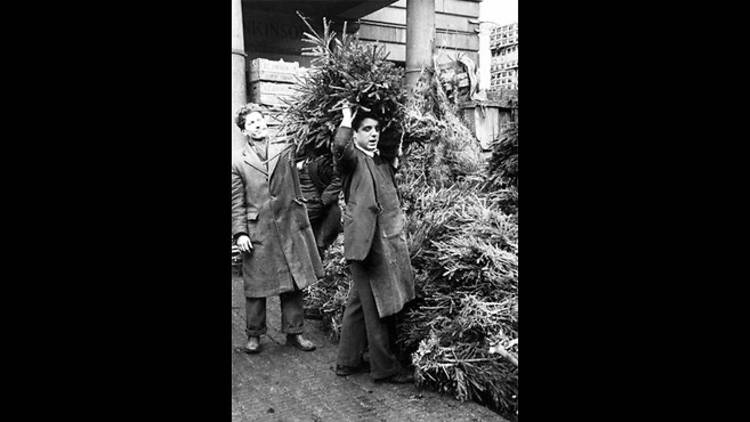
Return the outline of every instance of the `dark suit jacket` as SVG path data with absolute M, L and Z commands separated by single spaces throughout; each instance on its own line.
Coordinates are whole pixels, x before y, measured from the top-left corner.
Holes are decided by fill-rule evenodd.
M 323 206 L 326 207 L 338 201 L 340 190 L 341 192 L 341 180 L 338 174 L 334 173 L 331 157 L 325 155 L 321 155 L 310 161 L 307 167 L 307 171 L 312 181 L 319 193 L 319 198 Z
M 391 315 L 401 310 L 404 304 L 415 297 L 413 274 L 406 240 L 405 217 L 401 209 L 392 164 L 378 157 L 371 158 L 355 147 L 352 140 L 352 128 L 338 128 L 332 147 L 335 161 L 340 168 L 344 193 L 347 205 L 343 215 L 344 225 L 344 253 L 347 260 L 362 261 L 366 260 L 371 271 L 369 279 L 380 317 Z M 382 243 L 383 255 L 370 254 L 374 240 Z

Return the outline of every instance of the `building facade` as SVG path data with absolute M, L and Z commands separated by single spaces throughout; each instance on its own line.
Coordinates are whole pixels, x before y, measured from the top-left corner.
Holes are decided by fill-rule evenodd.
M 309 66 L 311 57 L 302 55 L 302 48 L 310 45 L 302 41 L 303 33 L 309 31 L 297 13 L 307 16 L 317 31 L 322 31 L 322 19 L 326 18 L 332 20 L 332 29 L 340 34 L 346 20 L 348 33 L 358 35 L 362 41 L 382 43 L 390 54 L 389 59 L 406 68 L 406 84 L 414 82 L 420 68 L 432 64 L 432 47 L 437 54 L 438 65 L 455 60 L 460 56 L 468 57 L 477 65 L 479 44 L 476 21 L 479 14 L 479 0 L 352 0 L 280 1 L 232 0 L 232 113 L 248 101 L 278 106 L 282 103 L 281 96 L 294 95 L 288 86 L 294 82 L 293 75 Z M 232 125 L 233 146 L 242 145 L 243 139 L 238 129 Z M 412 36 L 407 43 L 407 32 Z
M 241 106 L 249 102 L 279 104 L 279 94 L 283 95 L 286 87 L 283 85 L 293 83 L 292 70 L 309 66 L 310 58 L 301 54 L 302 48 L 309 45 L 302 42 L 303 33 L 309 31 L 297 13 L 309 18 L 311 24 L 318 32 L 322 32 L 322 19 L 326 18 L 333 21 L 333 30 L 340 34 L 344 20 L 353 23 L 363 16 L 389 5 L 397 0 L 319 0 L 313 1 L 295 0 L 273 1 L 251 0 L 232 0 L 232 101 L 231 108 L 232 140 L 233 149 L 241 147 L 245 141 L 239 130 L 234 124 L 234 115 Z M 358 28 L 356 24 L 347 26 L 347 32 L 352 33 Z
M 479 39 L 477 34 L 479 25 L 475 22 L 479 16 L 479 4 L 482 0 L 434 0 L 434 17 L 435 35 L 434 44 L 438 65 L 455 60 L 459 55 L 463 55 L 471 59 L 474 63 L 478 63 Z M 400 65 L 404 65 L 406 58 L 406 38 L 407 0 L 399 0 L 362 17 L 359 21 L 358 35 L 363 41 L 378 42 L 383 43 L 390 54 L 388 58 Z
M 493 28 L 490 34 L 491 66 L 491 89 L 495 90 L 504 89 L 518 90 L 518 23 L 514 23 L 508 25 L 500 26 Z

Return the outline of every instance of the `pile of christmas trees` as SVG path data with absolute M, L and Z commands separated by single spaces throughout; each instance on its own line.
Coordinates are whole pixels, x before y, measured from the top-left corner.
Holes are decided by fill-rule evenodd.
M 472 399 L 486 404 L 513 420 L 517 415 L 518 375 L 518 284 L 517 167 L 509 163 L 517 158 L 517 137 L 508 136 L 496 144 L 492 160 L 485 166 L 479 166 L 478 143 L 459 121 L 436 80 L 429 77 L 418 88 L 406 115 L 423 113 L 447 124 L 433 135 L 432 142 L 411 149 L 398 176 L 407 216 L 412 263 L 416 273 L 417 298 L 405 311 L 398 326 L 398 342 L 410 355 L 419 383 L 453 395 L 460 400 Z M 406 125 L 405 138 L 409 138 L 412 126 Z M 433 102 L 439 106 L 430 109 L 423 106 Z M 516 149 L 508 146 L 514 138 Z
M 344 36 L 339 41 L 324 22 L 323 34 L 307 34 L 315 58 L 306 78 L 300 82 L 300 95 L 285 126 L 287 133 L 295 138 L 302 153 L 325 153 L 341 117 L 340 106 L 344 99 L 364 109 L 379 108 L 387 127 L 383 134 L 385 154 L 394 153 L 399 142 L 403 144 L 404 155 L 396 177 L 408 223 L 407 228 L 417 296 L 401 314 L 397 326 L 397 341 L 403 354 L 415 367 L 418 383 L 464 400 L 471 399 L 485 404 L 511 419 L 517 418 L 518 372 L 518 324 L 517 127 L 497 143 L 490 163 L 482 164 L 477 139 L 460 121 L 454 107 L 430 68 L 424 72 L 415 90 L 408 95 L 400 90 L 402 74 L 393 68 L 380 47 L 366 46 L 354 38 Z M 350 280 L 340 237 L 325 257 L 326 278 L 307 290 L 306 307 L 316 312 L 330 330 L 332 339 L 337 339 Z
M 304 298 L 305 318 L 322 320 L 322 327 L 328 332 L 332 342 L 338 343 L 344 310 L 350 286 L 351 274 L 344 258 L 343 236 L 339 236 L 329 249 L 323 262 L 325 271 L 325 277 L 306 289 Z

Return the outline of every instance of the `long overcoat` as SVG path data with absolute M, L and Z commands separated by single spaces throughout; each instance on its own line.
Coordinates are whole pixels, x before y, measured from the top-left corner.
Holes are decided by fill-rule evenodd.
M 301 290 L 316 281 L 324 272 L 299 186 L 299 180 L 294 161 L 294 149 L 291 144 L 270 143 L 268 153 L 268 162 L 263 162 L 248 143 L 240 150 L 234 152 L 232 159 L 232 232 L 234 237 L 244 233 L 250 237 L 253 248 L 251 253 L 243 253 L 242 267 L 245 293 L 246 297 L 267 297 L 294 290 L 294 283 Z
M 344 241 L 344 255 L 347 260 L 358 261 L 368 260 L 369 276 L 371 287 L 380 318 L 398 313 L 405 304 L 415 298 L 414 279 L 406 238 L 405 217 L 401 207 L 394 176 L 394 169 L 390 163 L 377 156 L 372 158 L 355 148 L 352 139 L 352 128 L 338 128 L 332 147 L 334 156 L 340 168 L 347 207 L 343 211 Z M 374 240 L 382 243 L 383 254 L 374 256 L 369 254 Z

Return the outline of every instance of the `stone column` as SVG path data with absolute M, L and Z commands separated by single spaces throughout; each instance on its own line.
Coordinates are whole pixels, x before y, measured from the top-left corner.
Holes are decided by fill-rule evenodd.
M 232 128 L 232 145 L 233 149 L 241 147 L 245 142 L 244 137 L 234 122 L 234 116 L 238 109 L 247 102 L 246 77 L 246 55 L 244 49 L 244 39 L 241 0 L 232 0 L 232 23 L 231 32 L 232 40 L 231 42 L 232 78 L 231 116 L 230 116 Z
M 434 0 L 407 0 L 406 37 L 406 88 L 410 89 L 415 86 L 420 74 L 422 68 L 432 66 L 432 62 L 435 36 L 435 13 Z
M 488 22 L 480 22 L 479 25 L 478 35 L 479 39 L 479 61 L 478 68 L 479 90 L 482 91 L 486 91 L 490 89 L 491 85 L 491 64 L 492 58 L 490 46 L 490 34 L 495 25 Z

